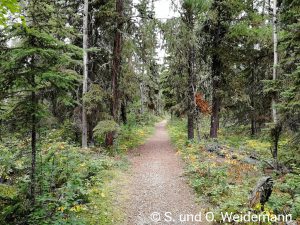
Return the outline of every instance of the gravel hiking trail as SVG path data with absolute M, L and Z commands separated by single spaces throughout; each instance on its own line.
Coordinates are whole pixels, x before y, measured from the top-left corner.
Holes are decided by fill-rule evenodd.
M 171 145 L 170 139 L 166 129 L 166 121 L 162 121 L 156 125 L 154 135 L 147 140 L 145 144 L 136 149 L 131 151 L 129 155 L 129 159 L 131 163 L 131 167 L 126 176 L 126 183 L 122 189 L 127 193 L 121 204 L 123 205 L 126 219 L 120 224 L 125 225 L 150 225 L 154 224 L 169 225 L 174 225 L 181 224 L 187 225 L 208 224 L 203 217 L 202 222 L 196 221 L 183 222 L 185 213 L 195 215 L 199 214 L 201 210 L 201 206 L 194 203 L 196 198 L 192 190 L 188 185 L 183 173 L 184 164 Z M 161 215 L 154 214 L 155 211 Z

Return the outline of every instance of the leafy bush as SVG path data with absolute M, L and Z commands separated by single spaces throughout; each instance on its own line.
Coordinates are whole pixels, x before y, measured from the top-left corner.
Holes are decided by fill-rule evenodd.
M 296 195 L 292 205 L 291 212 L 293 216 L 293 218 L 297 218 L 299 221 L 300 215 L 300 195 Z
M 300 216 L 300 172 L 299 168 L 298 168 L 294 166 L 293 169 L 293 173 L 289 173 L 279 180 L 275 186 L 275 193 L 274 191 L 268 203 L 268 204 L 275 212 L 279 213 L 285 211 L 292 213 L 294 219 L 298 218 L 299 220 Z
M 7 184 L 0 184 L 0 201 L 1 211 L 0 220 L 5 222 L 5 224 L 23 224 L 27 221 L 30 224 L 86 224 L 85 217 L 81 217 L 80 213 L 90 210 L 89 205 L 91 198 L 89 190 L 96 186 L 99 190 L 103 184 L 103 174 L 107 171 L 111 170 L 115 165 L 114 161 L 110 158 L 104 155 L 99 155 L 88 150 L 83 150 L 66 142 L 62 141 L 62 137 L 57 136 L 58 131 L 54 130 L 41 140 L 39 147 L 39 153 L 37 159 L 37 194 L 36 203 L 33 208 L 28 199 L 29 179 L 24 165 L 31 165 L 27 157 L 19 157 L 20 153 L 17 147 L 23 144 L 18 142 L 13 150 L 9 152 L 8 147 L 1 147 L 1 157 L 0 161 L 1 175 Z M 106 218 L 105 213 L 106 205 L 102 211 L 102 218 Z M 105 206 L 105 201 L 101 204 Z
M 101 120 L 93 130 L 94 132 L 94 136 L 98 142 L 102 142 L 105 137 L 106 134 L 113 132 L 118 133 L 120 129 L 119 125 L 113 120 L 103 120 L 102 122 Z

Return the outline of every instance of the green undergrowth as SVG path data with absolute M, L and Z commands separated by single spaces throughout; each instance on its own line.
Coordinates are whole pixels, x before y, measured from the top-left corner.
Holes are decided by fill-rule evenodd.
M 131 149 L 135 148 L 144 143 L 145 139 L 150 136 L 153 132 L 154 128 L 153 124 L 149 125 L 129 126 L 124 126 L 122 127 L 122 131 L 118 139 L 117 144 L 118 152 L 126 152 L 130 149 Z
M 221 223 L 221 212 L 236 213 L 247 213 L 250 209 L 249 204 L 249 193 L 255 186 L 257 182 L 264 174 L 261 163 L 255 162 L 248 163 L 245 159 L 250 150 L 256 153 L 258 158 L 262 155 L 266 158 L 265 148 L 268 148 L 267 142 L 262 142 L 258 139 L 232 137 L 231 139 L 227 139 L 224 131 L 219 140 L 213 140 L 203 137 L 199 143 L 187 141 L 186 130 L 186 120 L 173 119 L 169 122 L 168 127 L 172 142 L 176 148 L 177 154 L 181 156 L 186 163 L 186 173 L 189 178 L 190 185 L 193 187 L 202 205 L 206 205 L 206 210 L 215 212 L 215 219 Z M 271 174 L 275 181 L 275 185 L 273 193 L 269 201 L 265 207 L 265 211 L 271 215 L 287 213 L 291 213 L 295 219 L 300 217 L 299 208 L 300 181 L 299 178 L 300 172 L 295 168 L 293 172 L 281 177 Z M 250 210 L 256 210 L 260 207 L 258 203 Z M 201 124 L 204 132 L 208 125 Z M 230 134 L 234 137 L 234 132 Z
M 272 147 L 270 138 L 270 134 L 268 129 L 264 129 L 260 132 L 253 136 L 249 134 L 250 127 L 240 126 L 235 127 L 231 126 L 229 127 L 220 129 L 219 137 L 218 140 L 222 143 L 248 154 L 249 155 L 255 155 L 259 156 L 261 160 L 265 160 L 269 161 L 271 152 L 270 150 Z M 278 156 L 279 160 L 283 162 L 283 163 L 288 161 L 292 159 L 294 163 L 300 162 L 300 153 L 298 147 L 294 144 L 293 137 L 287 133 L 283 133 L 280 139 L 278 148 L 279 148 Z
M 37 224 L 42 225 L 47 224 L 62 225 L 67 224 L 78 225 L 92 225 L 115 224 L 122 219 L 123 215 L 122 211 L 114 204 L 114 200 L 117 194 L 114 184 L 122 172 L 126 170 L 128 163 L 126 156 L 126 151 L 139 145 L 152 133 L 157 118 L 153 118 L 144 123 L 132 123 L 120 127 L 120 132 L 114 150 L 101 147 L 95 147 L 87 149 L 83 149 L 79 147 L 74 143 L 64 138 L 61 129 L 52 130 L 48 131 L 46 135 L 41 138 L 38 145 L 36 188 L 36 202 L 34 207 L 28 199 L 29 194 L 30 178 L 29 173 L 30 157 L 30 139 L 22 139 L 14 137 L 3 140 L 0 145 L 0 225 Z
M 105 197 L 105 185 L 109 180 L 113 179 L 114 170 L 118 169 L 120 163 L 107 155 L 92 151 L 88 149 L 84 150 L 56 138 L 52 139 L 51 135 L 56 131 L 52 131 L 39 147 L 37 167 L 36 188 L 36 202 L 34 208 L 28 199 L 28 192 L 30 181 L 28 174 L 28 166 L 30 162 L 25 152 L 19 150 L 17 142 L 15 148 L 4 151 L 8 148 L 1 145 L 1 152 L 5 154 L 6 159 L 12 159 L 9 161 L 1 161 L 1 176 L 4 179 L 0 189 L 1 209 L 0 221 L 4 224 L 104 224 L 109 224 L 112 209 L 109 206 L 109 202 Z M 96 207 L 106 210 L 101 210 L 97 211 L 98 223 L 93 223 L 89 221 L 91 216 L 86 217 L 81 215 L 92 215 L 96 211 L 93 203 L 96 198 L 100 200 Z
M 260 130 L 261 131 L 254 135 L 250 135 L 250 126 L 240 125 L 235 125 L 225 124 L 227 125 L 221 123 L 221 126 L 218 133 L 218 139 L 212 141 L 226 146 L 239 153 L 242 153 L 250 155 L 257 155 L 261 160 L 265 160 L 269 161 L 270 157 L 270 153 L 271 143 L 269 130 L 267 127 Z M 282 134 L 280 139 L 278 149 L 279 147 L 278 157 L 280 161 L 285 162 L 290 161 L 292 158 L 294 163 L 300 162 L 300 155 L 299 146 L 296 145 L 292 135 L 289 135 L 289 133 Z M 202 118 L 200 123 L 201 131 L 201 138 L 208 139 L 209 136 L 210 122 L 208 117 Z

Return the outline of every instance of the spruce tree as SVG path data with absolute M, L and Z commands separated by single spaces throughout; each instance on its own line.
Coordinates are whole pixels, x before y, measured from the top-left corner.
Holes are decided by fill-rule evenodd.
M 42 0 L 44 1 L 30 1 L 24 10 L 26 17 L 26 27 L 17 25 L 5 31 L 7 35 L 3 37 L 2 42 L 6 46 L 0 56 L 0 91 L 1 102 L 6 111 L 1 115 L 1 119 L 12 120 L 16 123 L 29 130 L 31 134 L 31 170 L 30 175 L 31 179 L 30 190 L 30 197 L 33 205 L 35 203 L 36 193 L 36 163 L 39 122 L 44 115 L 45 109 L 45 100 L 50 93 L 55 92 L 66 99 L 68 92 L 73 90 L 76 86 L 78 81 L 78 74 L 71 68 L 79 64 L 74 58 L 81 55 L 80 49 L 65 43 L 57 38 L 62 33 L 58 32 L 62 27 L 58 26 L 61 22 L 57 15 L 58 6 L 52 1 Z M 12 47 L 9 43 L 12 38 L 16 41 Z

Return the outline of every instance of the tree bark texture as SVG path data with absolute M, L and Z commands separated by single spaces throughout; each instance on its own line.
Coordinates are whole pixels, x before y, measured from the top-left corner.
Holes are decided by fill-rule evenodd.
M 84 97 L 88 90 L 88 51 L 87 53 L 88 45 L 88 6 L 89 2 L 88 0 L 84 0 L 84 9 L 83 28 L 83 65 L 84 69 L 83 73 L 83 91 L 82 96 Z M 87 112 L 86 107 L 84 101 L 82 101 L 82 147 L 87 149 L 88 145 L 88 136 L 87 132 L 88 132 L 87 116 Z
M 212 60 L 212 109 L 211 118 L 210 137 L 213 138 L 217 138 L 218 134 L 219 124 L 219 115 L 221 104 L 221 97 L 219 92 L 221 79 L 221 63 L 222 63 L 218 55 L 219 54 L 214 54 Z
M 187 56 L 188 70 L 188 104 L 187 102 L 188 109 L 187 118 L 188 140 L 190 140 L 194 139 L 194 135 L 195 105 L 194 101 L 195 80 L 195 50 L 193 38 L 192 37 L 190 41 L 189 39 Z M 190 36 L 193 37 L 194 29 L 194 19 L 193 10 L 190 6 L 186 6 L 186 15 L 185 21 L 186 19 L 186 24 L 189 30 Z
M 35 193 L 36 191 L 36 151 L 37 153 L 36 147 L 37 135 L 36 126 L 37 122 L 36 113 L 37 103 L 37 98 L 35 90 L 32 91 L 31 94 L 31 103 L 32 107 L 31 114 L 31 176 L 30 193 L 31 201 L 32 205 L 35 205 L 35 201 L 36 197 Z M 32 86 L 33 89 L 35 88 L 36 84 L 35 83 L 35 75 L 33 74 L 31 78 Z
M 112 70 L 112 115 L 114 119 L 114 120 L 118 122 L 119 108 L 119 78 L 121 70 L 121 63 L 122 43 L 122 33 L 123 23 L 122 19 L 123 15 L 123 11 L 124 5 L 123 0 L 116 0 L 116 10 L 118 17 L 117 21 L 117 26 L 114 39 L 113 57 Z
M 272 15 L 273 23 L 273 46 L 274 44 L 273 51 L 274 55 L 273 68 L 273 81 L 276 81 L 277 77 L 278 56 L 277 48 L 278 44 L 278 40 L 277 25 L 277 0 L 273 0 L 273 17 Z M 276 96 L 277 95 L 273 94 L 272 101 L 272 112 L 273 122 L 276 124 L 278 122 L 278 118 L 276 106 Z

